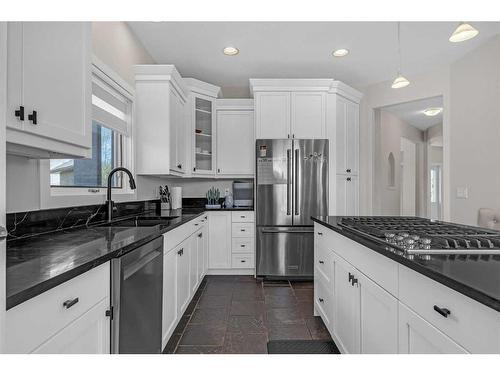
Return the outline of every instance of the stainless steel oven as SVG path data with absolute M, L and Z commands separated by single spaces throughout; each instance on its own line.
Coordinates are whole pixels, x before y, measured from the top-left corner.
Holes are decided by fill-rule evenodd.
M 159 237 L 120 257 L 112 260 L 112 313 L 111 352 L 129 354 L 135 353 L 152 354 L 161 352 L 162 314 L 163 264 L 163 238 Z

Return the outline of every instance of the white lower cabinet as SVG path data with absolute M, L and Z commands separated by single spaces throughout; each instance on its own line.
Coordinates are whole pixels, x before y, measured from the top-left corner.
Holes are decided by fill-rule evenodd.
M 177 256 L 177 310 L 178 316 L 182 316 L 189 303 L 191 294 L 190 285 L 190 245 L 191 239 L 189 238 L 184 241 L 174 250 Z
M 27 301 L 8 310 L 6 314 L 6 329 L 5 336 L 7 353 L 66 353 L 75 354 L 110 353 L 110 319 L 106 313 L 110 306 L 110 264 L 108 262 L 57 286 Z
M 350 353 L 360 353 L 360 300 L 359 283 L 353 284 L 355 268 L 335 254 L 333 258 L 334 265 L 333 269 L 334 275 L 334 313 L 335 318 L 332 328 L 334 335 L 337 339 L 337 344 L 341 352 Z
M 76 320 L 63 329 L 31 353 L 38 354 L 51 354 L 55 353 L 62 354 L 110 354 L 110 326 L 109 317 L 106 316 L 106 312 L 109 308 L 109 300 L 106 298 L 86 312 Z
M 231 246 L 232 242 L 231 231 L 232 231 L 231 224 L 231 212 L 222 212 L 219 211 L 215 212 L 209 212 L 209 269 L 226 269 L 231 268 Z
M 462 347 L 421 317 L 401 303 L 399 303 L 399 353 L 404 354 L 463 354 L 468 352 Z
M 164 249 L 163 286 L 162 320 L 162 347 L 165 346 L 169 338 L 173 332 L 176 326 L 178 318 L 177 295 L 177 270 L 178 256 L 177 252 L 172 249 L 170 250 Z
M 427 277 L 389 259 L 378 256 L 370 249 L 366 248 L 340 234 L 321 225 L 315 225 L 315 266 L 314 270 L 315 306 L 315 313 L 321 317 L 342 353 L 500 353 L 500 314 L 493 310 Z M 328 306 L 333 298 L 332 307 Z

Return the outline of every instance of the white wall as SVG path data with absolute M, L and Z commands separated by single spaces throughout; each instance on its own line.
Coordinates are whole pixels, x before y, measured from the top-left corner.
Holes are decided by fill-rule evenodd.
M 431 72 L 418 75 L 409 75 L 408 79 L 412 82 L 410 86 L 400 89 L 392 89 L 390 81 L 371 85 L 361 90 L 364 94 L 361 104 L 360 123 L 360 215 L 371 215 L 375 206 L 374 178 L 376 170 L 375 161 L 375 149 L 374 145 L 376 109 L 383 107 L 442 95 L 445 110 L 443 114 L 443 130 L 445 139 L 449 138 L 449 118 L 447 108 L 449 108 L 449 67 L 441 67 Z M 449 147 L 444 144 L 444 159 L 449 160 Z M 448 177 L 448 172 L 444 169 L 444 187 L 449 186 Z M 447 197 L 445 194 L 444 206 L 445 216 L 447 207 Z
M 393 114 L 382 109 L 379 118 L 375 123 L 376 128 L 375 133 L 375 157 L 374 192 L 374 215 L 400 215 L 401 179 L 400 163 L 402 162 L 401 157 L 401 138 L 403 137 L 417 144 L 417 171 L 422 173 L 416 173 L 416 182 L 418 187 L 416 200 L 417 214 L 423 215 L 423 206 L 422 201 L 424 197 L 419 194 L 424 183 L 423 178 L 424 173 L 423 160 L 422 145 L 424 133 L 420 130 L 406 123 Z M 388 155 L 393 152 L 395 163 L 395 185 L 392 187 L 388 186 L 389 174 Z
M 500 209 L 500 36 L 496 36 L 452 65 L 450 70 L 451 130 L 451 164 L 450 168 L 451 208 L 451 216 L 453 220 L 461 223 L 477 225 L 478 208 L 485 207 Z M 469 199 L 456 199 L 456 191 L 457 187 L 467 187 Z

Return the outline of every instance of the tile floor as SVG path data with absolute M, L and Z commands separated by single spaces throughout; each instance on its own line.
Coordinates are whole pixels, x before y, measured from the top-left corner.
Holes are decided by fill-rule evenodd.
M 313 316 L 313 282 L 289 282 L 269 285 L 250 276 L 206 276 L 166 347 L 163 353 L 174 354 L 188 353 L 192 354 L 227 353 L 241 354 L 260 353 L 267 353 L 267 340 L 301 339 L 326 340 L 332 339 L 321 319 Z

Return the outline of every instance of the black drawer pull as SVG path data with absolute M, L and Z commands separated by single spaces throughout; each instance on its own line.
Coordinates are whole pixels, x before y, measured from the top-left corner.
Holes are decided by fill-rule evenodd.
M 353 286 L 358 283 L 358 279 L 357 278 L 353 278 L 352 281 L 352 286 Z
M 319 302 L 323 303 L 324 301 L 324 299 L 322 298 L 318 298 Z
M 178 169 L 182 169 L 182 164 L 178 164 L 177 167 Z
M 345 180 L 350 181 L 351 181 L 351 177 L 349 177 Z
M 198 236 L 200 239 L 202 237 L 202 233 L 199 233 Z
M 75 299 L 65 301 L 63 304 L 63 306 L 67 309 L 71 308 L 74 305 L 79 302 L 79 298 L 73 298 Z
M 245 232 L 245 229 L 240 229 L 241 232 Z
M 449 309 L 445 308 L 441 308 L 436 305 L 434 305 L 434 310 L 444 317 L 447 318 L 451 313 Z
M 180 256 L 184 255 L 183 254 L 183 249 L 183 248 L 181 249 L 176 253 Z
M 324 234 L 322 232 L 318 232 L 318 235 L 321 236 Z
M 15 110 L 15 117 L 18 117 L 20 121 L 24 121 L 24 106 L 20 106 L 18 110 Z
M 196 223 L 193 225 L 197 226 L 200 224 L 198 223 Z
M 324 261 L 320 260 L 319 262 L 320 264 L 324 264 Z
M 247 218 L 244 216 L 240 216 L 240 218 Z
M 354 280 L 354 275 L 349 272 L 348 275 L 348 282 L 351 283 L 352 283 L 353 278 Z
M 243 244 L 241 245 L 239 246 L 243 248 L 246 246 Z
M 28 120 L 32 122 L 35 125 L 37 125 L 37 111 L 33 110 L 32 114 L 29 114 L 28 116 Z
M 346 169 L 347 174 L 348 173 L 351 173 L 351 169 Z
M 241 260 L 241 263 L 245 263 L 247 261 L 245 260 Z

